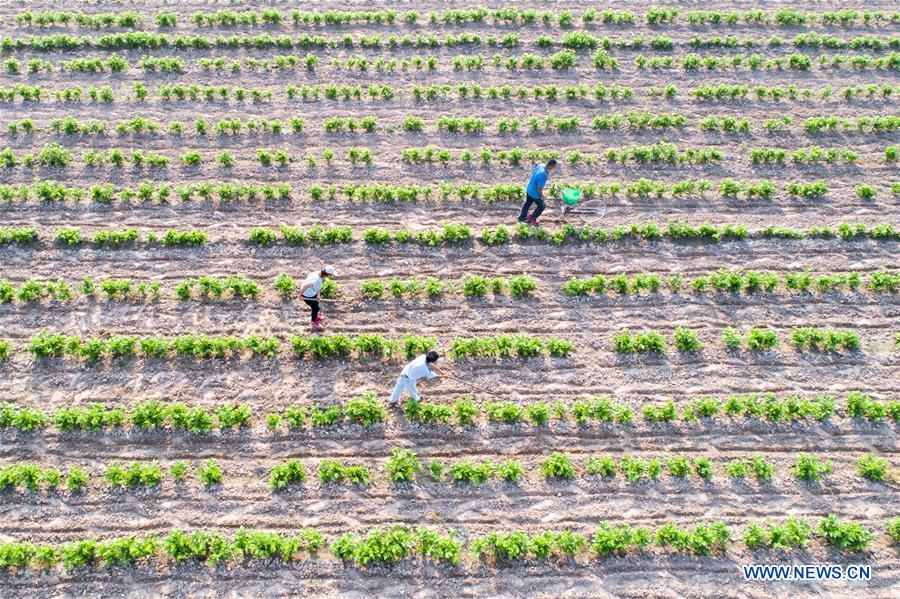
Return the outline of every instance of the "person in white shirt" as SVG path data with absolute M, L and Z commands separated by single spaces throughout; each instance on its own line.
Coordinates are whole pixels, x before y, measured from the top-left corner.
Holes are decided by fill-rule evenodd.
M 416 381 L 423 377 L 430 380 L 445 373 L 435 365 L 440 355 L 435 351 L 430 351 L 426 354 L 420 355 L 407 364 L 403 369 L 398 379 L 391 397 L 390 403 L 393 407 L 397 405 L 404 390 L 408 392 L 413 401 L 419 402 L 420 398 L 417 392 L 416 385 Z
M 300 293 L 303 300 L 311 309 L 311 321 L 313 329 L 320 330 L 323 326 L 322 322 L 325 318 L 320 315 L 319 299 L 319 295 L 325 279 L 336 276 L 336 269 L 331 265 L 327 265 L 318 272 L 315 271 L 309 274 L 300 287 Z

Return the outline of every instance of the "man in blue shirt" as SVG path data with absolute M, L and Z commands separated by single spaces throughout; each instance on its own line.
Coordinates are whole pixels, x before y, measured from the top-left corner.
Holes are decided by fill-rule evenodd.
M 546 164 L 539 163 L 534 167 L 528 184 L 526 188 L 526 198 L 517 221 L 522 222 L 527 222 L 538 227 L 538 218 L 545 208 L 545 200 L 543 191 L 546 184 L 549 173 L 553 170 L 557 163 L 556 159 L 549 159 Z M 528 212 L 532 204 L 537 205 L 530 216 Z

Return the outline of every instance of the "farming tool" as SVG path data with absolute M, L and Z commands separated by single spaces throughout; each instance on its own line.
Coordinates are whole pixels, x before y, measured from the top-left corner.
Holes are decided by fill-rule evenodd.
M 472 384 L 471 382 L 455 376 L 451 374 L 446 374 L 445 376 L 450 379 L 454 380 L 461 383 L 478 392 L 493 396 L 498 398 L 505 399 L 505 396 L 501 396 L 500 394 L 494 392 Z
M 334 304 L 337 306 L 343 306 L 351 308 L 355 308 L 361 304 L 363 300 L 361 298 L 345 299 L 334 299 L 330 298 L 328 299 L 319 299 L 318 302 Z
M 565 221 L 567 216 L 574 215 L 586 224 L 593 225 L 598 223 L 605 215 L 608 209 L 608 204 L 605 200 L 597 199 L 593 199 L 582 201 L 583 193 L 581 189 L 575 188 L 563 188 L 559 194 L 554 196 L 555 199 L 561 200 L 561 219 Z
M 359 299 L 327 299 L 321 298 L 317 301 L 321 303 L 327 303 L 332 305 L 336 308 L 340 307 L 345 308 L 353 309 L 359 305 L 360 301 Z M 321 322 L 319 326 L 313 325 L 313 330 L 316 331 L 321 330 Z M 338 311 L 338 315 L 342 312 Z

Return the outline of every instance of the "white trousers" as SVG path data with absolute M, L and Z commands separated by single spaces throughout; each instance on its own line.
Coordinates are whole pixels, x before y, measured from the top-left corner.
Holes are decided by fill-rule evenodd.
M 406 390 L 414 401 L 418 402 L 420 399 L 417 392 L 415 381 L 402 374 L 398 379 L 391 397 L 391 404 L 397 404 L 404 390 Z

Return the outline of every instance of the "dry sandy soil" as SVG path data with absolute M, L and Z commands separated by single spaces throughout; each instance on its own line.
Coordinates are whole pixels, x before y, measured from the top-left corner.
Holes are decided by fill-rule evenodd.
M 0 280 L 129 277 L 168 284 L 191 276 L 245 274 L 266 287 L 258 301 L 178 301 L 169 292 L 155 303 L 76 301 L 0 305 L 0 336 L 17 344 L 11 360 L 0 364 L 0 399 L 49 410 L 94 402 L 124 407 L 147 397 L 213 406 L 236 401 L 252 406 L 255 425 L 239 432 L 202 435 L 126 431 L 87 435 L 0 433 L 0 464 L 31 461 L 62 468 L 78 464 L 95 475 L 86 494 L 0 492 L 0 538 L 55 542 L 95 535 L 162 534 L 174 527 L 233 531 L 242 526 L 289 531 L 312 525 L 328 535 L 402 522 L 457 530 L 464 541 L 490 529 L 574 529 L 587 533 L 604 519 L 649 525 L 721 520 L 738 530 L 752 519 L 835 514 L 878 531 L 869 551 L 856 555 L 836 553 L 816 541 L 805 551 L 753 554 L 738 542 L 723 555 L 702 558 L 660 552 L 602 560 L 586 558 L 492 567 L 467 557 L 459 568 L 414 561 L 362 570 L 342 565 L 328 555 L 291 565 L 254 563 L 212 569 L 203 564 L 0 575 L 3 596 L 45 596 L 662 597 L 898 596 L 900 559 L 884 533 L 884 519 L 900 513 L 897 486 L 869 482 L 854 473 L 856 459 L 871 451 L 897 465 L 896 426 L 835 417 L 826 423 L 776 424 L 752 421 L 623 426 L 556 422 L 544 427 L 484 424 L 468 430 L 413 425 L 394 412 L 386 425 L 270 433 L 262 417 L 293 403 L 328 405 L 373 389 L 385 401 L 401 364 L 391 360 L 298 361 L 284 352 L 275 360 L 142 360 L 88 366 L 68 361 L 34 361 L 23 347 L 42 328 L 84 336 L 112 334 L 291 334 L 308 328 L 308 310 L 299 300 L 282 300 L 269 286 L 279 271 L 300 278 L 323 261 L 336 265 L 345 294 L 354 295 L 363 279 L 430 275 L 456 281 L 470 274 L 511 276 L 527 272 L 539 282 L 534 299 L 359 301 L 327 310 L 329 332 L 429 335 L 445 346 L 453 337 L 517 332 L 565 337 L 577 347 L 573 357 L 458 361 L 447 366 L 460 378 L 521 403 L 605 394 L 636 406 L 671 399 L 681 405 L 700 396 L 772 391 L 784 396 L 845 395 L 855 389 L 882 400 L 897 399 L 900 379 L 895 341 L 900 305 L 896 294 L 855 293 L 691 294 L 567 298 L 559 290 L 569 277 L 643 273 L 699 275 L 723 268 L 812 273 L 870 272 L 898 267 L 897 241 L 754 240 L 720 243 L 512 244 L 493 249 L 475 241 L 457 248 L 371 247 L 359 240 L 337 247 L 251 246 L 246 240 L 250 227 L 323 224 L 400 229 L 463 222 L 474 228 L 515 223 L 516 204 L 444 201 L 380 205 L 308 201 L 309 183 L 526 183 L 525 166 L 412 166 L 400 161 L 401 148 L 431 145 L 455 150 L 518 146 L 599 154 L 608 148 L 661 141 L 724 152 L 725 160 L 713 165 L 563 165 L 556 177 L 564 181 L 773 179 L 779 191 L 771 200 L 725 199 L 714 189 L 703 196 L 612 199 L 603 226 L 670 220 L 806 228 L 848 222 L 900 224 L 889 183 L 898 181 L 897 167 L 885 162 L 883 149 L 900 141 L 898 133 L 844 132 L 810 135 L 799 125 L 810 116 L 860 117 L 896 114 L 897 103 L 879 100 L 697 101 L 687 91 L 702 84 L 795 85 L 802 88 L 900 82 L 896 71 L 811 68 L 808 72 L 637 70 L 634 50 L 612 49 L 621 69 L 598 74 L 584 51 L 575 70 L 524 75 L 488 66 L 481 71 L 456 73 L 448 65 L 457 53 L 493 53 L 484 46 L 473 49 L 321 50 L 318 71 L 208 73 L 196 66 L 201 56 L 270 57 L 282 51 L 156 50 L 155 55 L 178 55 L 189 66 L 183 75 L 146 74 L 135 66 L 144 51 L 119 51 L 133 66 L 123 74 L 3 74 L 3 88 L 21 82 L 50 89 L 109 84 L 121 99 L 111 104 L 45 102 L 0 104 L 0 145 L 24 154 L 52 141 L 73 149 L 140 148 L 172 156 L 170 169 L 90 169 L 79 159 L 64 169 L 7 169 L 4 184 L 50 179 L 85 188 L 99 181 L 136 188 L 143 181 L 178 184 L 209 180 L 288 181 L 297 192 L 291 202 L 42 204 L 33 200 L 0 206 L 2 226 L 35 226 L 44 239 L 27 247 L 0 246 Z M 717 463 L 761 452 L 777 466 L 769 485 L 668 477 L 638 484 L 579 477 L 569 483 L 548 483 L 536 473 L 543 457 L 556 450 L 568 450 L 579 465 L 588 455 L 708 455 Z M 283 95 L 287 83 L 386 83 L 407 91 L 413 84 L 475 82 L 485 85 L 616 83 L 636 89 L 629 101 L 450 100 L 416 103 L 407 94 L 391 101 L 294 102 Z M 138 114 L 159 121 L 232 118 L 305 119 L 302 135 L 61 136 L 47 130 L 54 117 L 121 120 Z M 475 488 L 425 480 L 399 488 L 388 483 L 381 467 L 392 447 L 410 447 L 426 460 L 519 458 L 531 474 L 518 487 L 494 482 Z M 24 10 L 138 11 L 151 31 L 157 11 L 178 13 L 177 33 L 215 35 L 218 29 L 193 26 L 191 12 L 258 8 L 251 2 L 54 3 L 9 1 L 0 6 L 0 37 L 63 32 L 99 37 L 104 31 L 16 26 L 15 16 Z M 641 19 L 650 2 L 596 6 L 635 12 L 638 25 L 589 27 L 597 37 L 669 35 L 676 60 L 690 51 L 692 35 L 781 36 L 787 42 L 808 29 L 843 37 L 900 35 L 900 25 L 796 28 L 776 26 L 691 27 L 685 22 L 650 28 Z M 863 336 L 863 350 L 849 355 L 805 354 L 784 346 L 760 356 L 723 350 L 721 329 L 770 326 L 785 339 L 793 326 L 853 328 Z M 112 460 L 198 461 L 214 458 L 226 472 L 223 486 L 207 491 L 196 481 L 140 492 L 111 492 L 99 473 Z M 203 229 L 211 239 L 203 248 L 62 249 L 52 242 L 53 230 L 79 226 L 86 235 L 105 227 Z M 310 472 L 325 457 L 372 465 L 375 480 L 369 489 L 323 487 L 313 480 L 292 491 L 274 495 L 265 484 L 270 468 L 290 457 L 301 457 Z M 864 583 L 749 583 L 738 567 L 747 562 L 873 564 L 874 580 Z M 697 330 L 706 347 L 700 354 L 636 360 L 613 353 L 610 338 L 624 328 L 670 330 L 679 325 Z M 800 148 L 813 145 L 855 149 L 861 156 L 855 165 L 753 167 L 747 153 L 750 147 Z M 151 91 L 172 82 L 272 89 L 270 102 L 163 102 Z M 359 54 L 389 57 L 438 56 L 437 73 L 353 73 L 331 70 L 330 59 Z M 688 125 L 678 130 L 597 132 L 588 126 L 595 115 L 636 110 L 685 114 Z M 550 54 L 533 43 L 539 34 L 562 35 L 558 26 L 516 27 L 486 24 L 395 26 L 403 33 L 520 33 L 518 53 Z M 547 115 L 581 118 L 578 132 L 498 135 L 496 119 Z M 809 451 L 835 461 L 835 473 L 820 485 L 800 484 L 788 471 L 798 451 Z M 378 133 L 324 133 L 321 122 L 328 117 L 376 115 Z M 482 116 L 490 126 L 481 136 L 439 132 L 434 123 L 440 115 Z M 699 120 L 708 115 L 747 117 L 754 129 L 741 135 L 700 131 Z M 456 379 L 423 384 L 427 400 L 450 403 L 473 390 Z M 783 188 L 794 181 L 827 180 L 830 193 L 818 200 L 792 199 Z M 856 8 L 898 10 L 893 2 L 817 2 L 795 6 L 808 12 Z M 288 148 L 295 160 L 285 168 L 261 168 L 254 154 L 261 147 Z M 389 26 L 347 25 L 321 28 L 321 35 L 391 34 Z M 19 52 L 15 56 L 60 61 L 104 52 Z M 373 166 L 351 166 L 344 156 L 351 146 L 372 148 Z M 27 117 L 36 121 L 35 134 L 10 135 L 5 123 Z M 280 27 L 232 28 L 239 35 L 261 30 L 296 35 L 308 29 L 287 23 Z M 762 121 L 785 114 L 795 121 L 788 131 L 767 133 Z M 307 167 L 301 156 L 336 150 L 335 164 Z M 684 5 L 684 10 L 747 9 L 744 3 L 713 2 Z M 405 134 L 399 125 L 411 113 L 426 120 L 426 132 Z M 646 90 L 672 83 L 680 90 L 672 100 L 651 99 Z M 205 156 L 200 167 L 182 168 L 177 156 L 192 149 Z M 150 100 L 138 104 L 130 91 L 138 79 L 151 89 Z M 214 157 L 227 147 L 237 158 L 231 169 L 217 167 Z M 879 187 L 875 200 L 858 199 L 855 188 L 864 182 Z M 428 12 L 441 4 L 415 1 L 395 8 Z M 788 44 L 758 50 L 768 58 L 794 52 Z M 347 9 L 344 3 L 321 3 L 316 10 Z M 581 3 L 552 4 L 581 15 Z M 772 13 L 784 3 L 756 4 Z M 704 56 L 737 53 L 709 48 Z

